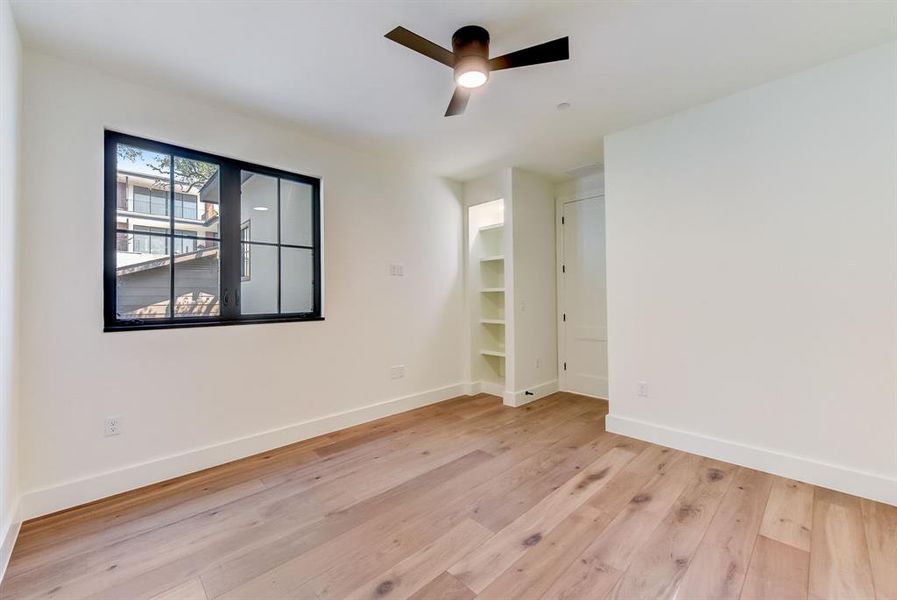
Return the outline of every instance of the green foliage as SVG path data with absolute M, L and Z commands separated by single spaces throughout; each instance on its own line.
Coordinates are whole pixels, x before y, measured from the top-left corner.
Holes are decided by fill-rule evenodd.
M 195 189 L 200 188 L 217 173 L 218 169 L 217 165 L 198 161 L 175 157 L 174 162 L 175 181 L 185 187 L 184 192 L 188 193 Z M 144 164 L 152 170 L 160 174 L 166 175 L 170 172 L 171 156 L 154 154 L 152 161 L 146 161 L 141 149 L 119 144 L 118 149 L 118 155 L 119 159 L 135 162 L 145 161 Z

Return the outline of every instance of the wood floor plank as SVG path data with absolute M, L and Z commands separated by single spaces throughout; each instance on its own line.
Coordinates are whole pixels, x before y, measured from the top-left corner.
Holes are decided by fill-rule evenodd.
M 208 600 L 201 582 L 198 578 L 192 578 L 186 582 L 152 597 L 151 600 Z
M 813 503 L 814 486 L 797 481 L 776 477 L 774 480 L 760 530 L 760 534 L 802 550 L 809 552 L 811 536 Z
M 742 588 L 771 488 L 773 476 L 748 469 L 739 468 L 684 576 L 678 593 L 681 598 L 738 598 Z
M 589 599 L 606 597 L 623 574 L 633 557 L 657 527 L 690 481 L 694 469 L 699 462 L 698 457 L 677 452 L 670 452 L 662 459 L 650 480 L 635 494 L 607 527 L 559 577 L 546 592 L 543 597 L 549 599 Z M 653 464 L 647 460 L 643 466 Z
M 876 596 L 880 600 L 897 600 L 897 507 L 862 499 L 861 504 Z
M 204 513 L 231 502 L 254 494 L 266 488 L 257 478 L 222 489 L 192 496 L 160 513 L 152 513 L 138 518 L 128 519 L 87 535 L 87 544 L 83 537 L 72 538 L 67 536 L 55 544 L 51 544 L 37 551 L 33 547 L 23 552 L 16 564 L 16 568 L 8 572 L 8 577 L 16 577 L 50 560 L 62 561 L 76 554 L 111 546 L 130 538 Z
M 655 446 L 649 446 L 630 462 L 601 489 L 553 530 L 542 542 L 528 551 L 480 594 L 482 598 L 512 598 L 523 600 L 541 598 L 561 574 L 592 543 L 614 518 L 668 461 L 668 450 Z
M 611 597 L 619 599 L 638 598 L 676 598 L 680 582 L 697 547 L 716 512 L 717 508 L 732 482 L 735 468 L 724 463 L 710 459 L 703 459 L 693 474 L 693 480 L 679 497 L 662 522 L 636 554 L 626 570 L 613 589 Z
M 476 596 L 472 591 L 456 578 L 445 571 L 408 599 L 410 600 L 473 600 Z
M 809 552 L 760 534 L 756 542 L 744 584 L 740 596 L 741 600 L 763 600 L 767 599 L 786 600 L 805 600 L 808 594 Z
M 302 583 L 350 555 L 373 552 L 368 543 L 382 549 L 381 562 L 388 556 L 400 556 L 404 552 L 414 552 L 416 544 L 423 545 L 418 523 L 426 523 L 429 533 L 441 534 L 436 524 L 449 528 L 465 517 L 475 515 L 479 498 L 505 493 L 506 485 L 517 480 L 521 473 L 532 473 L 534 469 L 549 469 L 563 458 L 563 447 L 557 436 L 563 439 L 565 430 L 575 429 L 578 425 L 561 423 L 555 431 L 545 432 L 545 439 L 534 438 L 530 446 L 504 453 L 445 485 L 435 486 L 350 531 L 274 568 L 250 580 L 240 583 L 233 594 L 264 596 L 288 593 L 289 586 Z M 202 573 L 203 581 L 212 598 L 222 591 L 231 589 L 235 582 L 235 573 L 245 579 L 246 569 L 258 568 L 258 561 L 248 561 L 242 556 L 238 561 L 225 561 L 211 573 Z M 356 569 L 346 577 L 357 578 L 366 576 Z M 364 566 L 373 569 L 374 565 L 368 562 Z M 383 540 L 392 540 L 385 547 Z M 358 539 L 366 540 L 360 547 Z
M 609 481 L 636 455 L 631 451 L 615 447 L 602 456 L 517 519 L 499 532 L 448 570 L 476 593 L 480 593 L 506 569 L 531 548 L 539 543 L 566 517 Z
M 502 495 L 483 499 L 479 502 L 476 518 L 480 523 L 494 531 L 499 531 L 530 509 L 546 496 L 561 486 L 572 477 L 576 476 L 583 468 L 614 447 L 636 454 L 640 449 L 640 445 L 627 442 L 618 436 L 586 428 L 577 434 L 565 438 L 565 451 L 560 461 L 551 468 L 537 473 L 531 473 L 517 485 Z
M 557 576 L 577 557 L 611 520 L 612 515 L 586 504 L 577 509 L 568 516 L 538 544 L 519 558 L 478 595 L 482 598 L 513 598 L 517 600 L 536 600 L 542 596 Z
M 861 506 L 858 498 L 834 491 L 817 488 L 814 501 L 814 512 L 809 577 L 809 597 L 813 599 L 874 598 L 875 594 Z
M 525 473 L 538 473 L 540 469 L 550 469 L 562 456 L 558 437 L 563 439 L 579 426 L 575 423 L 561 422 L 554 427 L 530 438 L 530 444 L 517 447 L 466 471 L 461 477 L 446 479 L 438 484 L 431 484 L 424 490 L 385 494 L 381 497 L 389 502 L 389 509 L 362 506 L 360 511 L 353 507 L 343 511 L 328 513 L 319 529 L 330 539 L 337 537 L 326 523 L 336 517 L 365 518 L 365 528 L 383 527 L 386 531 L 396 519 L 406 520 L 426 517 L 434 504 L 443 503 L 448 497 L 471 514 L 476 514 L 480 498 L 503 494 L 507 485 L 516 481 Z M 256 577 L 266 577 L 265 572 L 298 556 L 320 542 L 314 539 L 309 543 L 305 534 L 298 537 L 268 539 L 264 545 L 246 550 L 238 556 L 221 558 L 210 570 L 203 571 L 202 578 L 211 596 L 215 597 L 240 585 L 264 585 L 249 581 Z M 365 517 L 373 510 L 375 517 Z
M 388 571 L 369 581 L 344 597 L 347 600 L 362 600 L 388 597 L 395 600 L 409 598 L 434 579 L 448 567 L 492 535 L 492 531 L 470 519 L 466 519 L 446 534 L 418 552 L 410 556 Z
M 206 547 L 184 559 L 166 562 L 156 569 L 147 571 L 130 582 L 130 586 L 137 585 L 145 588 L 185 572 L 199 572 L 209 597 L 213 598 L 245 581 L 303 553 L 322 545 L 366 523 L 376 523 L 376 520 L 391 522 L 396 521 L 394 510 L 403 498 L 427 498 L 427 492 L 440 484 L 447 484 L 492 459 L 490 455 L 477 451 L 346 509 L 328 513 L 306 526 L 293 529 L 289 526 L 291 515 L 269 521 L 260 521 L 259 527 L 238 534 Z M 307 587 L 304 580 L 297 583 L 293 592 L 298 593 Z

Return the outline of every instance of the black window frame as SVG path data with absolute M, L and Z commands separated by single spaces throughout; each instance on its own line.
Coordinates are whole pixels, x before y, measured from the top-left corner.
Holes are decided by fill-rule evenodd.
M 251 220 L 246 220 L 241 225 L 240 231 L 241 243 L 241 263 L 240 268 L 241 282 L 251 281 L 251 253 L 252 243 L 245 243 L 251 241 Z M 246 237 L 242 237 L 245 231 Z
M 309 321 L 324 320 L 322 307 L 323 285 L 322 273 L 321 182 L 319 178 L 300 174 L 105 129 L 104 141 L 104 332 L 125 331 Z M 219 258 L 220 264 L 219 315 L 198 317 L 175 316 L 174 306 L 170 307 L 169 316 L 147 319 L 133 319 L 121 318 L 117 315 L 117 280 L 118 222 L 117 149 L 119 144 L 134 146 L 147 151 L 173 155 L 184 159 L 208 162 L 219 166 Z M 313 308 L 311 312 L 240 315 L 241 266 L 243 261 L 241 238 L 241 170 L 311 185 L 312 191 L 312 245 L 308 247 L 313 253 Z M 172 222 L 171 239 L 177 235 L 173 222 L 176 193 L 172 186 L 168 210 Z M 281 274 L 278 268 L 278 307 L 281 299 Z M 173 291 L 176 265 L 172 264 L 171 274 Z M 278 243 L 278 257 L 281 249 Z

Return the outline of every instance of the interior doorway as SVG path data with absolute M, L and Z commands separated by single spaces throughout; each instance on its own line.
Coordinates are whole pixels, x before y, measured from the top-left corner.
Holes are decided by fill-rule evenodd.
M 603 194 L 581 198 L 559 201 L 558 245 L 559 355 L 560 386 L 562 390 L 607 399 L 608 391 L 606 293 L 605 203 Z

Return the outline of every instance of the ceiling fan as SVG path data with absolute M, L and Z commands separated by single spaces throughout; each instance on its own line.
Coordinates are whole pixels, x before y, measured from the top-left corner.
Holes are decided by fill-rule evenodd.
M 454 77 L 457 84 L 445 114 L 451 116 L 463 113 L 470 97 L 470 90 L 484 85 L 493 71 L 545 63 L 569 59 L 569 38 L 565 37 L 516 51 L 494 58 L 489 59 L 489 47 L 490 37 L 487 30 L 478 26 L 470 25 L 461 28 L 455 32 L 452 38 L 452 52 L 400 26 L 387 33 L 385 37 L 447 66 L 454 69 Z

